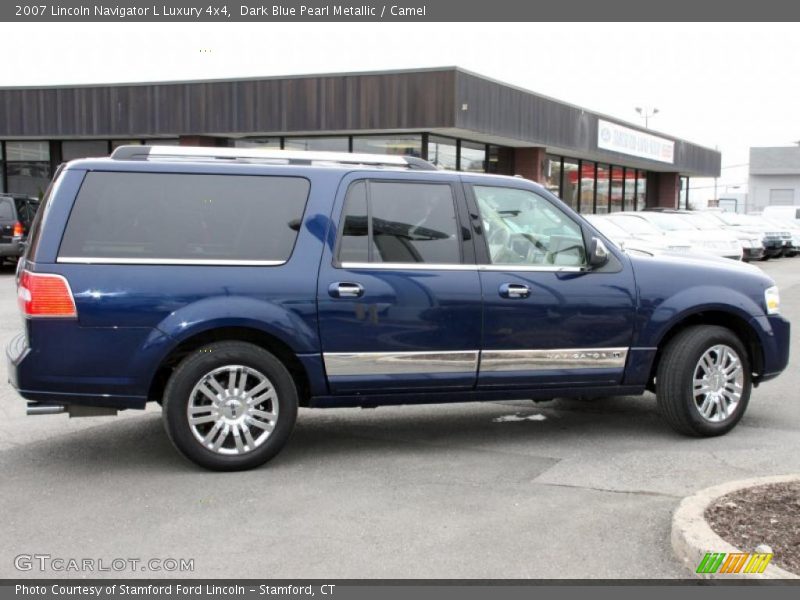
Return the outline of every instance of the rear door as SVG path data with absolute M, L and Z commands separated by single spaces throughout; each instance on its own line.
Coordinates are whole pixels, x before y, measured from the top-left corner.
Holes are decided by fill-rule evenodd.
M 481 235 L 476 241 L 484 299 L 484 328 L 478 387 L 535 387 L 613 384 L 621 382 L 633 332 L 635 313 L 635 288 L 630 264 L 615 257 L 604 267 L 595 270 L 588 268 L 585 237 L 579 218 L 555 197 L 532 185 L 526 190 L 524 182 L 487 180 L 466 176 L 465 181 L 472 212 L 479 221 Z
M 481 333 L 481 284 L 474 260 L 474 246 L 458 180 L 438 174 L 371 173 L 351 175 L 343 181 L 332 217 L 338 228 L 335 243 L 326 246 L 318 281 L 319 322 L 324 361 L 329 384 L 334 393 L 377 391 L 468 389 L 475 386 Z

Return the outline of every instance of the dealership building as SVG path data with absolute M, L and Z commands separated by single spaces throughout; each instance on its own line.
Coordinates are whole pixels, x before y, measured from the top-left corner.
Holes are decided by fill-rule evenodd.
M 106 155 L 119 145 L 146 143 L 398 154 L 415 155 L 448 169 L 519 175 L 542 183 L 581 213 L 598 213 L 641 209 L 646 206 L 685 207 L 691 177 L 717 177 L 721 171 L 719 152 L 454 67 L 431 69 L 224 80 L 96 85 L 0 88 L 0 191 L 41 195 L 58 164 L 75 158 Z

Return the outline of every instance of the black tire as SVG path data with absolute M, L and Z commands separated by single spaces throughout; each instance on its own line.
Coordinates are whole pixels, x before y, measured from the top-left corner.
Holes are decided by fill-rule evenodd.
M 163 400 L 163 422 L 171 442 L 182 455 L 204 468 L 220 471 L 234 471 L 250 469 L 261 465 L 277 455 L 289 439 L 296 420 L 298 408 L 298 395 L 293 379 L 284 364 L 272 354 L 260 347 L 249 343 L 234 341 L 226 341 L 208 344 L 194 351 L 181 362 L 172 375 L 166 387 Z M 195 435 L 189 421 L 188 410 L 193 390 L 208 375 L 216 370 L 233 365 L 241 365 L 266 377 L 271 385 L 266 388 L 275 390 L 277 408 L 271 408 L 278 413 L 273 430 L 266 435 L 264 440 L 242 454 L 222 454 L 206 447 Z M 237 433 L 237 444 L 244 438 Z M 233 441 L 233 433 L 229 440 L 225 432 L 226 442 Z M 217 421 L 212 421 L 207 427 L 214 427 Z M 251 431 L 262 431 L 249 427 Z
M 745 348 L 739 338 L 731 331 L 723 327 L 706 325 L 700 325 L 687 328 L 674 337 L 665 348 L 657 369 L 656 390 L 657 400 L 660 411 L 667 422 L 674 430 L 685 435 L 697 437 L 711 437 L 725 434 L 735 427 L 742 417 L 748 405 L 752 385 L 749 361 Z M 742 368 L 741 396 L 737 404 L 725 418 L 713 423 L 702 415 L 694 397 L 693 379 L 700 360 L 708 350 L 717 345 L 726 346 L 735 352 Z

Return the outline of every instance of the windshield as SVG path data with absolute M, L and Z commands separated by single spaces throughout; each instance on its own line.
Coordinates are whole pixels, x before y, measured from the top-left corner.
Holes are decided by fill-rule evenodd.
M 670 213 L 648 212 L 646 219 L 663 231 L 683 231 L 697 229 L 693 224 L 679 215 Z
M 606 218 L 630 234 L 635 235 L 662 235 L 662 231 L 642 218 L 630 215 L 614 215 Z
M 591 215 L 586 216 L 587 220 L 605 236 L 614 241 L 630 237 L 630 234 L 617 224 L 607 218 Z
M 717 217 L 727 225 L 736 226 L 741 226 L 747 224 L 746 220 L 743 215 L 735 213 L 722 212 L 724 213 L 718 213 Z
M 688 213 L 680 215 L 698 229 L 703 230 L 719 230 L 720 226 L 720 222 L 710 217 L 696 213 Z

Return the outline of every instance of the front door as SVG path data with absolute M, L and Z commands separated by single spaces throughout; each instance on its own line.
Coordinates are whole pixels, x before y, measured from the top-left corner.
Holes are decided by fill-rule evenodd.
M 387 392 L 410 390 L 472 389 L 476 382 L 481 330 L 481 294 L 479 277 L 474 261 L 474 245 L 460 185 L 453 178 L 445 179 L 439 174 L 371 173 L 367 179 L 354 175 L 345 180 L 334 207 L 333 220 L 338 226 L 335 244 L 327 244 L 318 279 L 318 304 L 321 342 L 326 373 L 332 393 Z
M 634 281 L 627 260 L 613 255 L 607 265 L 597 270 L 588 269 L 585 237 L 578 219 L 556 198 L 532 185 L 527 190 L 524 183 L 487 184 L 476 178 L 465 177 L 468 200 L 482 236 L 475 242 L 479 252 L 480 274 L 484 297 L 484 328 L 478 386 L 484 388 L 497 386 L 532 387 L 614 384 L 621 381 L 633 332 L 635 312 Z

